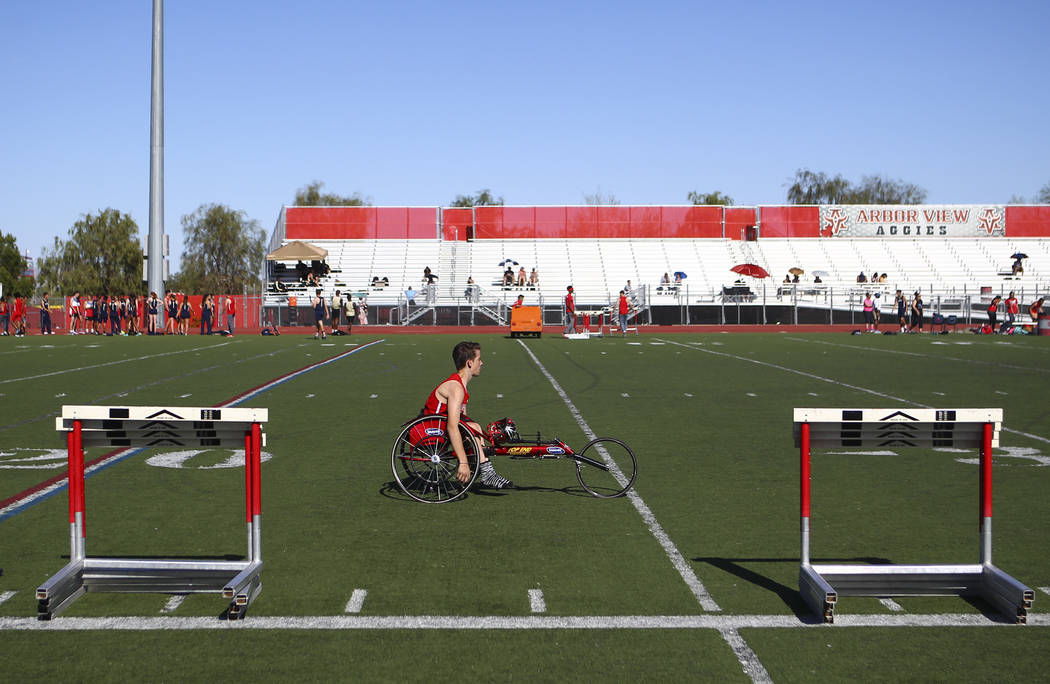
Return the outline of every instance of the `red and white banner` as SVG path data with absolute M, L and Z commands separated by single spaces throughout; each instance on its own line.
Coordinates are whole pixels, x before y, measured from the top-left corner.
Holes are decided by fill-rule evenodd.
M 872 237 L 890 239 L 906 239 L 960 237 L 1000 237 L 1005 235 L 1005 207 L 1001 205 L 831 205 L 820 207 L 820 235 L 826 237 Z

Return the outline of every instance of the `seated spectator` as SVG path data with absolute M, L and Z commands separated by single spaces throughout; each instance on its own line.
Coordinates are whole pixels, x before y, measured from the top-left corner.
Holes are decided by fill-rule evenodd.
M 384 287 L 389 286 L 389 278 L 384 276 L 381 282 Z
M 791 282 L 794 283 L 798 283 L 800 282 L 799 275 L 795 274 L 797 275 L 794 275 Z
M 880 277 L 879 275 L 878 283 L 883 283 L 887 282 L 888 274 L 886 273 L 882 273 Z
M 467 298 L 471 298 L 476 288 L 476 285 L 474 280 L 471 275 L 468 279 L 466 288 L 464 294 Z
M 508 265 L 503 275 L 502 284 L 505 286 L 512 286 L 514 279 L 514 275 L 511 267 Z
M 410 284 L 405 293 L 406 299 L 409 305 L 416 305 L 415 299 L 417 292 Z
M 531 271 L 529 278 L 529 285 L 534 287 L 538 285 L 539 279 L 538 269 L 534 267 Z
M 682 282 L 682 277 L 681 272 L 677 272 L 675 275 L 674 281 L 674 285 L 676 286 L 680 286 Z
M 862 272 L 860 272 L 856 279 L 857 284 L 858 283 L 866 283 L 867 279 L 866 275 Z
M 782 284 L 790 284 L 791 282 L 791 278 L 790 274 L 786 274 Z
M 523 266 L 519 270 L 516 281 L 516 285 L 522 287 L 526 286 L 526 272 Z
M 428 285 L 433 284 L 437 280 L 437 276 L 433 274 L 429 266 L 424 268 L 423 282 Z
M 1011 269 L 1013 275 L 1022 275 L 1024 272 L 1022 261 L 1019 257 L 1013 263 Z
M 815 276 L 813 282 L 816 284 L 821 284 L 822 282 L 821 278 L 819 276 Z
M 307 276 L 310 272 L 310 269 L 303 261 L 299 260 L 296 265 L 295 269 L 300 282 L 306 282 Z
M 309 286 L 319 286 L 320 284 L 317 275 L 312 271 L 307 274 L 307 278 L 306 283 Z
M 381 287 L 381 282 L 378 276 L 373 276 L 372 280 L 371 281 L 371 287 Z
M 663 287 L 669 286 L 671 282 L 668 273 L 665 272 L 660 280 L 660 286 Z

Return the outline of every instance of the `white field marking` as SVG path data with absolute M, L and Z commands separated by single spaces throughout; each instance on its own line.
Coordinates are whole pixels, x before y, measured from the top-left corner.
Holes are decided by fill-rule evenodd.
M 310 393 L 306 395 L 305 394 L 305 398 L 311 398 L 315 397 L 315 394 L 311 393 Z
M 186 393 L 188 394 L 179 395 L 179 398 L 187 398 L 193 395 L 190 393 Z
M 970 449 L 966 449 L 950 447 L 936 447 L 932 450 L 936 452 L 951 453 L 970 453 L 973 451 Z
M 934 341 L 930 343 L 932 344 L 930 345 L 939 345 L 948 346 L 947 342 L 938 341 Z M 908 353 L 906 352 L 898 352 L 901 353 Z
M 542 590 L 537 588 L 528 590 L 531 613 L 546 613 L 546 604 Z
M 904 612 L 904 609 L 901 605 L 891 598 L 885 597 L 887 598 L 880 598 L 879 602 L 891 611 L 896 612 Z
M 451 629 L 490 630 L 603 629 L 710 629 L 721 630 L 763 628 L 812 629 L 940 627 L 1017 628 L 1012 621 L 991 619 L 979 613 L 955 614 L 903 614 L 835 615 L 835 625 L 825 625 L 814 618 L 803 621 L 792 615 L 717 615 L 563 616 L 532 615 L 528 616 L 375 616 L 346 615 L 266 617 L 253 615 L 244 620 L 231 621 L 213 617 L 106 617 L 100 618 L 58 617 L 46 622 L 33 617 L 0 617 L 0 630 L 37 631 L 88 631 L 105 630 L 142 631 L 266 629 L 271 630 L 447 630 Z M 1050 627 L 1050 613 L 1030 613 L 1027 618 L 1028 628 Z
M 162 357 L 171 355 L 199 351 L 196 349 L 186 349 L 147 355 L 92 365 L 66 369 L 30 376 L 0 380 L 0 384 L 4 384 L 28 380 L 32 380 L 85 370 L 110 366 L 130 362 Z M 231 342 L 226 342 L 212 345 L 206 349 L 212 349 L 232 344 Z
M 629 398 L 630 395 L 627 393 L 623 393 L 620 395 L 624 398 Z
M 354 589 L 352 595 L 345 608 L 345 613 L 360 613 L 367 595 L 367 590 L 361 589 Z
M 819 394 L 814 392 L 809 392 L 808 395 L 811 396 L 819 396 Z
M 791 373 L 887 399 L 922 408 L 932 409 L 936 407 L 906 399 L 867 388 L 824 377 L 807 372 L 767 362 L 727 353 L 693 347 L 673 341 L 668 340 L 668 343 L 705 353 L 752 363 Z M 1041 442 L 1050 443 L 1050 439 L 1030 433 L 1002 426 L 1000 431 L 1022 436 Z
M 1003 391 L 995 390 L 995 394 L 1002 395 L 1006 395 L 1009 393 Z
M 735 628 L 718 630 L 720 634 L 730 647 L 740 663 L 744 673 L 756 684 L 773 683 L 771 677 L 759 660 L 756 654 Z
M 747 396 L 751 397 L 755 397 L 759 396 L 757 394 L 748 392 L 747 395 Z
M 497 393 L 496 396 L 497 399 L 501 399 L 503 398 L 503 394 Z
M 684 396 L 692 398 L 694 395 L 690 393 L 684 393 Z
M 369 398 L 372 399 L 378 398 L 380 396 L 377 394 L 371 394 Z
M 972 342 L 955 341 L 954 344 L 962 346 L 969 346 L 973 344 Z
M 1032 371 L 1044 373 L 1050 373 L 1050 368 L 1044 367 L 1023 366 L 990 361 L 967 359 L 956 357 L 951 357 L 938 354 L 930 354 L 891 349 L 875 348 L 862 345 L 849 345 L 819 340 L 807 340 L 803 338 L 789 337 L 785 339 L 808 344 L 819 344 L 856 350 L 861 349 L 868 351 L 948 361 L 953 361 L 978 365 L 983 365 L 1027 371 Z M 944 342 L 933 342 L 930 344 L 948 344 Z M 955 344 L 972 344 L 970 343 L 960 343 Z
M 898 454 L 891 450 L 886 450 L 882 451 L 832 451 L 824 452 L 830 455 L 870 456 L 897 456 Z
M 1040 591 L 1041 591 L 1049 595 L 1050 595 L 1050 587 L 1039 587 Z
M 627 344 L 631 346 L 641 346 L 642 343 L 638 342 L 628 342 Z
M 2 604 L 14 596 L 18 592 L 14 591 L 6 591 L 1 593 L 0 594 L 0 604 Z
M 59 398 L 67 396 L 67 394 L 63 392 L 55 395 L 55 398 Z
M 162 613 L 168 614 L 174 612 L 178 607 L 186 598 L 186 594 L 176 594 L 171 597 L 160 611 Z
M 933 394 L 940 396 L 946 396 L 945 393 L 941 392 L 934 391 Z
M 708 592 L 684 557 L 656 519 L 654 514 L 637 492 L 632 488 L 626 495 L 640 514 L 650 531 L 660 544 L 675 568 L 692 592 L 704 610 L 711 611 L 720 611 L 721 609 Z M 529 348 L 519 339 L 519 343 L 541 372 L 548 380 L 567 407 L 581 429 L 590 441 L 598 437 L 584 419 L 579 410 L 550 373 Z M 606 451 L 599 446 L 597 449 L 620 484 L 625 484 L 627 480 L 617 465 L 613 462 Z
M 319 346 L 326 347 L 330 347 L 337 346 L 333 343 L 323 343 Z
M 1004 453 L 993 454 L 993 465 L 997 466 L 1007 466 L 1012 464 L 1003 463 L 1002 458 L 1007 457 L 1028 459 L 1036 461 L 1036 467 L 1041 467 L 1050 466 L 1050 456 L 1045 456 L 1037 449 L 1029 447 L 1006 446 L 997 448 Z M 977 458 L 958 458 L 954 461 L 961 463 L 971 465 L 979 465 L 981 459 Z

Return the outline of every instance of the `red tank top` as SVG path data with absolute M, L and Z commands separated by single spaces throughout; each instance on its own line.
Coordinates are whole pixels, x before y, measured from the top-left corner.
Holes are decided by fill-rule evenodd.
M 450 377 L 445 380 L 432 390 L 425 403 L 424 410 L 425 414 L 434 414 L 447 415 L 447 404 L 439 400 L 436 395 L 436 391 L 441 385 L 450 380 L 455 380 L 463 386 L 464 392 L 464 397 L 461 409 L 461 415 L 465 416 L 467 403 L 469 399 L 469 394 L 459 374 L 454 372 Z

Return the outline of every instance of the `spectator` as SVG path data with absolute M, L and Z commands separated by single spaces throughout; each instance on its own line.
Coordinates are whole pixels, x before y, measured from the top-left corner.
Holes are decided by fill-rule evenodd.
M 863 302 L 863 308 L 865 324 L 865 332 L 874 332 L 874 314 L 873 309 L 874 303 L 870 292 L 866 292 Z
M 471 275 L 468 279 L 466 288 L 464 292 L 465 297 L 472 298 L 474 291 L 476 287 L 474 280 Z
M 410 284 L 405 292 L 405 296 L 408 304 L 411 305 L 416 305 L 415 299 L 417 292 Z
M 513 303 L 511 308 L 515 308 L 514 309 L 522 307 L 524 304 L 524 294 L 519 294 L 516 301 Z
M 564 334 L 576 333 L 575 324 L 575 304 L 573 295 L 574 291 L 573 286 L 569 285 L 567 288 L 567 294 L 565 298 L 565 312 L 566 326 Z
M 538 286 L 539 280 L 539 276 L 537 268 L 534 267 L 531 271 L 529 278 L 529 285 L 534 288 Z
M 433 274 L 429 266 L 426 266 L 424 270 L 423 282 L 428 285 L 432 285 L 437 279 L 437 276 Z
M 373 276 L 372 280 L 371 281 L 371 287 L 375 288 L 379 288 L 383 286 L 378 276 Z
M 1012 274 L 1015 276 L 1019 275 L 1023 275 L 1024 271 L 1022 260 L 1021 258 L 1016 258 L 1012 265 Z
M 626 295 L 630 296 L 632 292 L 633 287 L 632 289 L 631 281 L 628 279 L 625 286 L 623 290 L 624 291 Z
M 513 271 L 510 265 L 507 265 L 505 272 L 504 271 L 502 282 L 503 286 L 512 286 L 514 277 Z
M 618 309 L 618 318 L 622 335 L 625 338 L 627 329 L 627 320 L 630 309 L 626 291 L 621 290 L 619 294 Z
M 306 280 L 306 285 L 316 287 L 320 285 L 319 280 L 315 272 L 311 270 L 307 275 Z
M 322 295 L 323 290 L 317 287 L 312 303 L 314 310 L 316 331 L 313 339 L 326 339 L 326 334 L 324 328 L 324 322 L 328 315 L 328 307 Z
M 3 329 L 0 335 L 5 336 L 9 335 L 10 318 L 9 299 L 6 297 L 0 297 L 0 323 Z
M 887 273 L 882 273 L 879 277 L 878 281 L 879 283 L 883 283 L 887 282 L 888 277 Z
M 233 337 L 235 330 L 236 306 L 232 296 L 227 293 L 225 303 L 225 308 L 227 328 L 228 336 Z
M 49 306 L 49 293 L 45 292 L 41 300 L 40 309 L 40 326 L 42 335 L 53 335 L 51 327 L 51 318 Z
M 791 282 L 794 283 L 799 283 L 800 281 L 798 273 L 797 275 L 796 273 L 793 277 Z
M 791 278 L 790 274 L 786 274 L 782 284 L 790 284 L 791 282 Z
M 368 308 L 366 300 L 363 298 L 359 300 L 359 304 L 357 312 L 358 325 L 368 325 Z
M 301 283 L 305 283 L 307 281 L 307 277 L 311 272 L 310 267 L 306 265 L 303 261 L 299 260 L 296 265 L 295 268 L 298 278 Z
M 523 288 L 526 284 L 526 272 L 523 266 L 519 270 L 516 281 L 516 285 Z
M 1019 309 L 1019 304 L 1014 291 L 1010 291 L 1008 298 L 1004 301 L 1005 307 L 1006 318 L 1000 329 L 1000 333 L 1004 333 L 1009 332 L 1009 329 L 1013 328 Z
M 814 276 L 814 281 L 813 279 L 814 284 L 821 284 L 822 282 L 821 278 L 818 276 Z
M 867 279 L 863 271 L 858 274 L 856 281 L 858 283 L 866 283 Z
M 1044 303 L 1044 298 L 1038 298 L 1029 308 L 1029 313 L 1037 333 L 1038 331 L 1038 324 L 1042 316 L 1042 310 Z
M 988 319 L 988 323 L 992 331 L 996 331 L 997 319 L 997 310 L 1002 299 L 1000 295 L 996 295 L 990 303 L 987 309 Z
M 881 320 L 881 293 L 876 292 L 873 297 L 873 309 L 874 325 L 873 332 L 878 332 L 878 328 Z
M 870 278 L 869 282 L 872 283 L 878 283 L 878 280 L 879 276 L 878 272 L 873 272 L 872 276 Z
M 675 287 L 677 287 L 681 285 L 682 281 L 682 273 L 677 271 L 674 277 L 674 283 Z
M 660 279 L 660 284 L 661 288 L 668 287 L 670 286 L 671 282 L 669 275 L 666 271 Z

